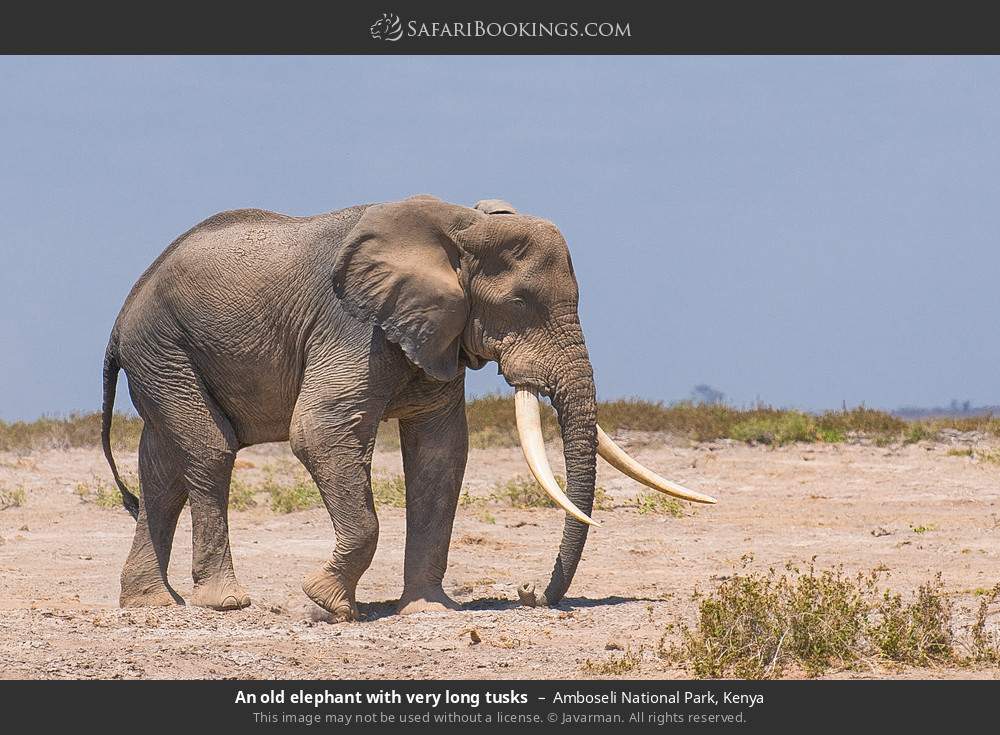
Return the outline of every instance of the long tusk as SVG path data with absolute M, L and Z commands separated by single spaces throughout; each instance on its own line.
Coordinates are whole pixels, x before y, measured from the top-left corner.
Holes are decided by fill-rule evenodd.
M 716 504 L 716 500 L 710 496 L 701 494 L 665 479 L 639 463 L 613 442 L 598 424 L 597 429 L 598 445 L 597 450 L 599 455 L 609 463 L 624 474 L 641 483 L 660 492 L 690 501 L 708 504 Z
M 515 393 L 515 408 L 517 429 L 522 450 L 527 464 L 535 479 L 557 505 L 579 521 L 594 526 L 600 525 L 574 505 L 559 486 L 553 474 L 547 459 L 542 432 L 537 393 L 532 389 L 518 388 Z

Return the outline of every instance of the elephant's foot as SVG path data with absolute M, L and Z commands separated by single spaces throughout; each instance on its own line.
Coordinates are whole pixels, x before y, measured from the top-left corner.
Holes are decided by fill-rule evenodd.
M 232 576 L 219 575 L 196 584 L 191 597 L 191 604 L 216 610 L 225 611 L 244 608 L 250 605 L 250 598 L 247 592 Z
M 439 586 L 430 589 L 409 591 L 405 589 L 397 605 L 397 612 L 402 615 L 420 612 L 431 611 L 439 612 L 460 610 L 461 606 L 449 597 Z
M 319 569 L 306 576 L 303 581 L 302 588 L 306 595 L 317 605 L 330 613 L 329 622 L 346 622 L 358 620 L 359 614 L 354 596 L 354 585 L 348 586 L 342 575 L 329 560 Z
M 164 585 L 160 585 L 140 590 L 123 586 L 119 602 L 121 608 L 144 607 L 162 607 L 178 605 L 185 605 L 184 600 L 175 591 Z

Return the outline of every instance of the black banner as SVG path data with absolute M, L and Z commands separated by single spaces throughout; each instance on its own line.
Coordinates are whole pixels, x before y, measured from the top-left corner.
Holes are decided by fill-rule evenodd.
M 43 1 L 8 12 L 0 26 L 0 52 L 24 53 L 439 54 L 555 54 L 850 53 L 990 53 L 1000 49 L 993 23 L 957 3 L 937 6 L 908 3 L 818 3 L 730 0 L 705 0 L 700 2 L 526 3 L 387 2 L 376 3 L 288 2 L 279 4 L 203 3 L 186 8 L 183 4 L 62 4 L 57 8 Z
M 612 731 L 655 731 L 661 728 L 688 730 L 731 728 L 746 732 L 852 729 L 920 732 L 986 721 L 993 713 L 996 682 L 866 681 L 493 681 L 229 681 L 7 682 L 0 685 L 4 724 L 41 725 L 46 730 L 100 726 L 102 732 L 151 732 L 193 727 L 199 732 L 263 732 L 302 728 L 349 728 L 353 731 L 398 732 L 405 728 L 463 732 L 501 727 L 553 731 L 597 725 Z

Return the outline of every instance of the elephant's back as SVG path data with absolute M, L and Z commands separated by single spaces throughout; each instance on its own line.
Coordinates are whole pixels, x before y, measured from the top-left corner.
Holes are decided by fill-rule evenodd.
M 123 367 L 131 379 L 151 365 L 167 365 L 177 360 L 192 366 L 233 424 L 238 436 L 246 444 L 280 439 L 286 430 L 301 379 L 306 347 L 316 323 L 324 320 L 323 312 L 331 307 L 339 313 L 330 282 L 333 259 L 341 240 L 361 215 L 352 209 L 311 217 L 291 217 L 261 210 L 239 210 L 214 215 L 175 240 L 141 277 L 123 308 L 115 327 Z
M 126 299 L 119 317 L 119 323 L 128 319 L 131 313 L 164 307 L 184 311 L 186 306 L 210 312 L 227 304 L 249 306 L 273 300 L 277 295 L 290 296 L 309 288 L 311 280 L 318 285 L 324 260 L 337 250 L 343 237 L 358 220 L 365 207 L 355 207 L 315 216 L 294 216 L 258 209 L 243 209 L 220 212 L 202 221 L 175 239 L 140 276 Z M 292 291 L 281 289 L 292 286 Z

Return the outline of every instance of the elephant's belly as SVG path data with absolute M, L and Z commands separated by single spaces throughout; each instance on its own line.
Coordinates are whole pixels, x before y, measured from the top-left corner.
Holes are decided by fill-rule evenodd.
M 287 441 L 289 437 L 289 427 L 301 381 L 300 377 L 286 366 L 257 362 L 249 364 L 232 359 L 226 364 L 220 364 L 205 372 L 211 373 L 206 378 L 212 397 L 229 421 L 241 446 L 248 446 L 266 442 Z

